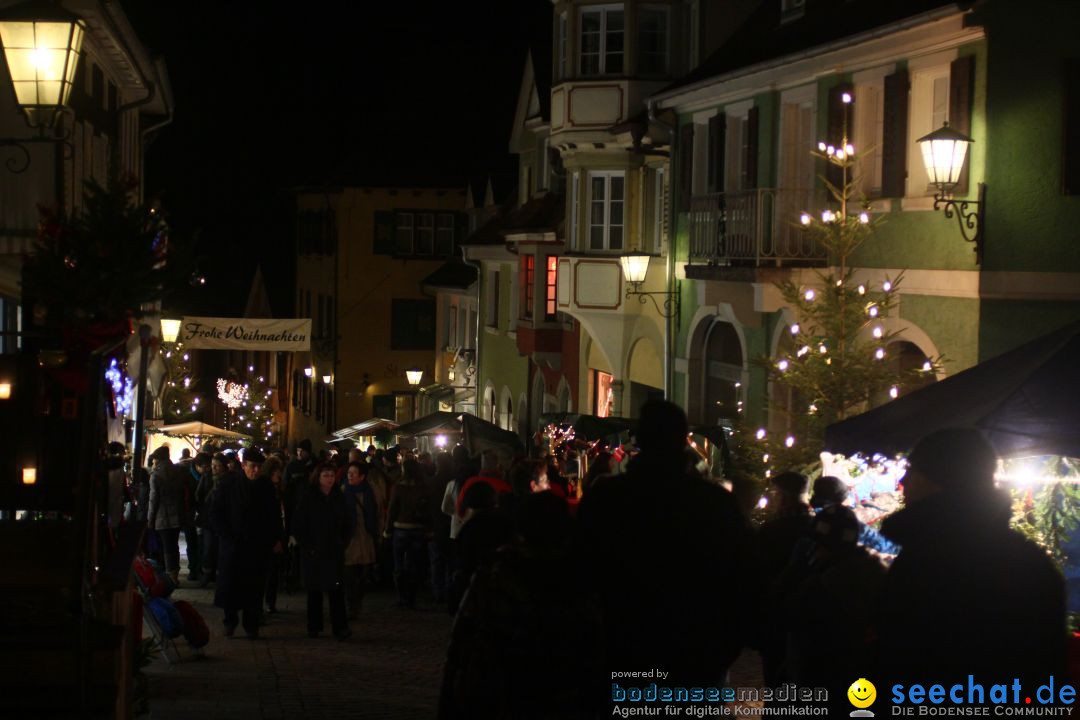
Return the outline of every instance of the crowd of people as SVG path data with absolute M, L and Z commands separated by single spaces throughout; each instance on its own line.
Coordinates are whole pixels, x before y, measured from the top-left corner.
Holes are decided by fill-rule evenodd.
M 434 600 L 455 615 L 440 695 L 439 717 L 591 717 L 609 707 L 614 673 L 661 670 L 667 687 L 723 686 L 735 659 L 748 647 L 761 653 L 764 685 L 826 688 L 837 708 L 847 704 L 843 691 L 858 677 L 944 684 L 974 675 L 987 683 L 1066 676 L 1064 580 L 1044 552 L 1009 528 L 1009 504 L 992 482 L 997 457 L 985 439 L 974 429 L 932 433 L 913 448 L 903 486 L 906 505 L 876 530 L 857 521 L 840 480 L 783 473 L 770 478 L 769 519 L 754 529 L 732 493 L 696 470 L 684 412 L 672 403 L 653 401 L 642 407 L 634 453 L 620 474 L 612 455 L 594 460 L 577 503 L 557 459 L 507 461 L 493 450 L 472 458 L 463 446 L 435 454 L 356 448 L 340 456 L 314 458 L 310 442 L 301 441 L 292 458 L 248 449 L 238 455 L 200 453 L 172 467 L 167 450 L 154 452 L 150 472 L 135 472 L 132 514 L 155 530 L 166 572 L 179 579 L 178 534 L 186 535 L 190 580 L 215 584 L 215 604 L 224 610 L 225 633 L 257 637 L 264 612 L 275 613 L 278 588 L 307 590 L 309 636 L 324 632 L 323 595 L 328 597 L 331 632 L 348 639 L 369 585 L 393 579 L 399 608 L 414 608 L 426 583 Z

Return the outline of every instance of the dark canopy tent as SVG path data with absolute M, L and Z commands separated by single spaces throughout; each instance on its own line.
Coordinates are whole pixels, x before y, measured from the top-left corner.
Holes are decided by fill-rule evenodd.
M 501 428 L 496 425 L 469 413 L 462 413 L 461 422 L 463 434 L 463 444 L 471 455 L 475 456 L 486 450 L 491 449 L 511 458 L 524 454 L 524 446 L 517 434 Z
M 393 434 L 405 437 L 410 437 L 435 434 L 452 434 L 461 432 L 460 413 L 444 411 L 438 411 L 398 426 Z
M 948 427 L 976 427 L 982 429 L 1001 457 L 1041 455 L 1080 456 L 1080 326 L 1080 322 L 1076 322 L 955 375 L 872 410 L 829 426 L 826 432 L 826 450 L 849 455 L 859 452 L 892 454 L 909 451 L 916 441 L 929 432 Z
M 552 424 L 573 428 L 575 436 L 587 440 L 595 440 L 617 435 L 627 431 L 632 432 L 637 422 L 628 418 L 616 417 L 601 417 L 585 414 L 562 412 L 543 413 L 539 419 L 542 426 Z

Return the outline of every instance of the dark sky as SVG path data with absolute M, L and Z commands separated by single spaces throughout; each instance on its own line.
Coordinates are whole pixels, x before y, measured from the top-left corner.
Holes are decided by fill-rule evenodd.
M 289 189 L 301 185 L 463 185 L 466 180 L 494 173 L 513 176 L 514 161 L 506 150 L 524 61 L 529 43 L 550 36 L 550 0 L 423 1 L 382 4 L 363 2 L 193 2 L 189 0 L 122 0 L 133 26 L 152 52 L 166 57 L 177 115 L 151 144 L 147 157 L 147 194 L 160 196 L 176 235 L 197 237 L 208 282 L 197 304 L 222 311 L 244 297 L 254 262 L 261 262 L 273 287 L 272 302 L 290 299 L 291 237 Z

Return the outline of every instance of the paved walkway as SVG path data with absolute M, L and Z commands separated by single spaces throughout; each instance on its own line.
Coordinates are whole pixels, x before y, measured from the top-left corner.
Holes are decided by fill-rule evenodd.
M 280 596 L 277 615 L 268 615 L 269 623 L 256 641 L 247 640 L 240 627 L 234 639 L 222 637 L 222 612 L 212 606 L 213 590 L 192 589 L 185 581 L 173 596 L 193 603 L 210 625 L 211 639 L 203 658 L 194 654 L 181 637 L 177 642 L 182 661 L 172 666 L 162 657 L 148 668 L 151 718 L 157 720 L 267 719 L 320 718 L 433 718 L 451 621 L 445 610 L 397 610 L 393 593 L 386 589 L 369 594 L 359 620 L 351 622 L 352 638 L 342 643 L 327 634 L 312 640 L 306 634 L 306 596 L 301 593 Z

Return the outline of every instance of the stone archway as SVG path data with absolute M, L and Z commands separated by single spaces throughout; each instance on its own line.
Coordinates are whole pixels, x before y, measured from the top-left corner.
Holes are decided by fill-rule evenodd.
M 631 347 L 628 356 L 626 378 L 628 398 L 622 414 L 627 417 L 638 417 L 641 406 L 650 399 L 662 399 L 664 395 L 663 363 L 654 341 L 645 336 L 637 339 Z

